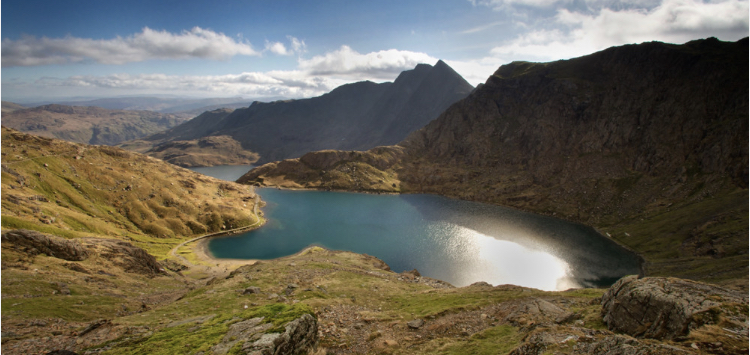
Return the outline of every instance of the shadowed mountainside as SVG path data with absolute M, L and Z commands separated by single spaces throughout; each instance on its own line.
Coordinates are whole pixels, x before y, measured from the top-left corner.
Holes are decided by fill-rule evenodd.
M 186 120 L 175 115 L 146 111 L 111 110 L 98 107 L 70 106 L 52 104 L 26 109 L 17 109 L 10 112 L 3 111 L 2 122 L 3 126 L 32 134 L 79 143 L 94 144 L 115 145 L 121 142 L 141 138 L 171 128 Z
M 503 66 L 471 95 L 451 106 L 442 115 L 395 146 L 381 147 L 365 152 L 313 152 L 296 159 L 266 164 L 246 174 L 238 182 L 272 186 L 439 194 L 469 200 L 499 204 L 555 216 L 592 225 L 647 257 L 647 273 L 747 284 L 748 192 L 748 38 L 730 44 L 712 38 L 676 45 L 655 42 L 615 47 L 583 57 L 547 63 L 516 62 Z
M 435 66 L 420 64 L 413 70 L 402 72 L 393 83 L 360 82 L 341 86 L 322 96 L 308 99 L 280 101 L 267 103 L 255 102 L 250 107 L 233 111 L 217 110 L 205 113 L 188 122 L 162 133 L 143 139 L 156 145 L 175 140 L 192 140 L 208 136 L 226 135 L 241 143 L 243 148 L 258 153 L 262 162 L 301 156 L 308 151 L 324 149 L 367 149 L 380 145 L 394 144 L 435 118 L 448 106 L 467 95 L 474 88 L 444 62 L 440 61 Z

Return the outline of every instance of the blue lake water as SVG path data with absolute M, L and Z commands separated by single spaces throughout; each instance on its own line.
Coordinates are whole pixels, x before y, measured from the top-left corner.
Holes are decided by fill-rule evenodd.
M 433 195 L 379 195 L 336 192 L 256 189 L 267 204 L 263 209 L 268 222 L 262 228 L 243 234 L 212 239 L 208 245 L 210 252 L 217 258 L 270 259 L 294 254 L 310 245 L 318 245 L 331 249 L 370 254 L 384 260 L 395 272 L 416 269 L 423 275 L 443 280 L 457 286 L 464 286 L 481 280 L 493 284 L 513 284 L 547 290 L 559 290 L 574 287 L 608 286 L 623 275 L 639 273 L 639 258 L 587 226 L 498 206 L 451 199 Z

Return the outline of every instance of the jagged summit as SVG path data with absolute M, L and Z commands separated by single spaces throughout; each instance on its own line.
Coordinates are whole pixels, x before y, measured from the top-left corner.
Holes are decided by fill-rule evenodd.
M 280 101 L 265 103 L 255 102 L 251 106 L 228 113 L 207 113 L 166 132 L 146 138 L 157 145 L 176 140 L 192 140 L 208 136 L 226 135 L 241 143 L 243 148 L 260 154 L 260 163 L 276 160 L 297 157 L 309 151 L 325 149 L 368 149 L 376 146 L 394 144 L 435 118 L 451 104 L 463 98 L 473 90 L 472 86 L 446 64 L 440 60 L 436 65 L 420 64 L 413 69 L 402 72 L 394 82 L 376 83 L 365 81 L 343 85 L 322 96 L 307 99 Z

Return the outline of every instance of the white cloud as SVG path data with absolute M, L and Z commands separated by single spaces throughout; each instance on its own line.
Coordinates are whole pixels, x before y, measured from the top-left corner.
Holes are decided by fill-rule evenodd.
M 2 67 L 23 66 L 31 66 L 80 62 L 89 60 L 105 64 L 120 64 L 144 61 L 152 59 L 177 59 L 198 58 L 218 60 L 227 59 L 236 55 L 254 56 L 261 54 L 254 50 L 250 44 L 241 40 L 236 40 L 220 33 L 198 27 L 176 34 L 165 31 L 158 31 L 145 27 L 141 32 L 130 36 L 103 40 L 71 37 L 55 38 L 25 36 L 17 40 L 6 39 L 2 41 Z
M 489 7 L 496 11 L 501 11 L 505 10 L 509 6 L 520 5 L 524 6 L 543 7 L 548 7 L 561 2 L 571 2 L 566 0 L 468 0 L 475 6 L 480 5 Z
M 306 45 L 304 41 L 289 35 L 287 37 L 288 39 L 291 43 L 292 51 L 296 53 L 304 53 L 306 50 Z
M 283 43 L 279 42 L 268 42 L 267 40 L 265 48 L 266 50 L 278 55 L 287 55 L 291 54 L 286 48 Z
M 361 54 L 343 45 L 339 50 L 309 59 L 298 59 L 298 68 L 294 70 L 281 70 L 222 75 L 211 75 L 117 74 L 100 76 L 92 75 L 81 75 L 64 78 L 43 78 L 30 83 L 13 81 L 3 82 L 3 89 L 20 96 L 28 93 L 56 95 L 54 93 L 65 92 L 70 95 L 85 95 L 96 96 L 125 94 L 136 95 L 166 94 L 204 96 L 240 96 L 256 98 L 276 98 L 280 97 L 295 98 L 319 96 L 341 85 L 355 81 L 371 80 L 376 81 L 393 81 L 401 71 L 413 69 L 419 63 L 434 64 L 437 60 L 425 54 L 405 51 L 391 50 Z M 279 47 L 274 49 L 275 43 L 267 43 L 266 50 L 279 54 L 303 52 L 305 48 L 304 42 L 290 36 L 290 47 L 283 46 L 286 52 L 282 52 Z
M 299 59 L 299 68 L 314 75 L 331 76 L 338 76 L 350 78 L 360 78 L 393 80 L 401 71 L 412 69 L 419 63 L 434 64 L 438 60 L 424 53 L 391 49 L 363 54 L 359 53 L 344 44 L 338 50 L 308 59 Z
M 257 98 L 282 96 L 292 98 L 318 96 L 344 83 L 333 79 L 317 77 L 308 77 L 303 73 L 292 71 L 272 71 L 267 73 L 249 72 L 237 74 L 210 76 L 147 74 L 134 75 L 126 74 L 115 74 L 103 76 L 74 76 L 63 79 L 46 77 L 38 80 L 32 85 L 50 91 L 59 91 L 63 88 L 72 92 L 96 92 L 100 93 L 104 90 L 111 92 L 127 91 L 133 94 L 163 94 L 168 93 L 184 95 L 217 96 L 230 96 L 237 95 Z
M 304 41 L 292 36 L 286 36 L 290 43 L 290 47 L 288 49 L 283 43 L 279 42 L 272 42 L 266 41 L 265 50 L 278 55 L 290 55 L 304 53 L 306 50 L 306 45 Z
M 535 30 L 524 34 L 514 39 L 505 45 L 493 48 L 490 55 L 506 63 L 513 60 L 538 60 L 543 61 L 570 58 L 592 53 L 612 46 L 649 41 L 661 41 L 671 43 L 683 43 L 691 40 L 713 36 L 725 40 L 737 40 L 748 35 L 748 2 L 737 0 L 707 3 L 694 0 L 664 0 L 660 5 L 649 10 L 639 10 L 633 9 L 618 11 L 605 8 L 592 15 L 575 12 L 564 9 L 559 10 L 553 21 L 557 28 Z

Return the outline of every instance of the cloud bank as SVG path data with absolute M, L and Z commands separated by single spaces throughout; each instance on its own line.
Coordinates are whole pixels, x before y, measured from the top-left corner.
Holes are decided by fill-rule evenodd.
M 94 93 L 110 92 L 114 95 L 123 93 L 140 94 L 169 94 L 205 96 L 241 96 L 257 98 L 271 97 L 303 98 L 322 95 L 341 85 L 355 81 L 393 81 L 402 71 L 412 69 L 419 63 L 435 64 L 438 60 L 423 53 L 393 50 L 365 53 L 360 53 L 347 46 L 343 46 L 338 50 L 308 59 L 298 58 L 298 68 L 294 70 L 281 70 L 210 76 L 206 75 L 122 74 L 115 74 L 103 76 L 83 75 L 60 78 L 47 77 L 39 79 L 32 83 L 3 83 L 4 87 L 18 93 L 32 91 L 40 93 L 49 92 L 64 92 L 76 95 L 84 95 Z M 290 36 L 290 47 L 268 42 L 265 50 L 281 55 L 288 55 L 304 51 L 305 47 L 304 42 Z
M 591 11 L 579 11 L 561 7 L 545 26 L 524 33 L 490 50 L 489 57 L 504 64 L 514 60 L 545 61 L 577 57 L 605 49 L 612 46 L 650 41 L 660 41 L 670 43 L 684 43 L 691 40 L 713 36 L 725 40 L 736 40 L 748 36 L 749 20 L 748 1 L 732 0 L 704 2 L 699 0 L 664 0 L 659 2 L 645 1 L 631 1 L 627 3 L 626 9 L 616 10 L 600 6 L 602 2 L 589 1 L 592 6 L 601 8 Z M 517 0 L 491 0 L 477 3 L 495 8 L 508 5 Z M 531 5 L 534 0 L 530 0 L 526 4 Z
M 336 50 L 320 56 L 316 56 L 310 59 L 299 59 L 299 69 L 312 75 L 329 76 L 336 76 L 352 78 L 360 78 L 392 80 L 402 71 L 413 68 L 420 63 L 435 64 L 437 59 L 423 53 L 391 49 L 363 54 L 357 52 L 345 45 Z
M 25 66 L 32 66 L 73 63 L 87 61 L 105 64 L 122 64 L 157 59 L 181 59 L 196 58 L 218 60 L 224 60 L 236 55 L 255 56 L 261 55 L 250 44 L 207 29 L 196 27 L 176 34 L 165 31 L 157 31 L 146 27 L 140 32 L 127 37 L 117 37 L 113 39 L 93 39 L 72 37 L 56 38 L 25 36 L 17 40 L 2 39 L 2 67 Z

